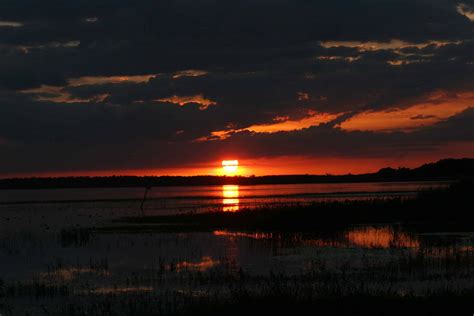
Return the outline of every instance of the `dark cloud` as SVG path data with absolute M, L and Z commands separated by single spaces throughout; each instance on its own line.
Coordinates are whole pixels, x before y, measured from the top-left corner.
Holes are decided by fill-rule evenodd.
M 155 168 L 204 163 L 215 160 L 216 156 L 234 154 L 244 158 L 253 158 L 285 156 L 291 153 L 313 157 L 379 158 L 401 155 L 410 156 L 419 153 L 428 153 L 452 142 L 463 142 L 471 146 L 474 141 L 474 130 L 472 123 L 474 116 L 474 109 L 471 108 L 445 121 L 410 133 L 404 132 L 379 133 L 358 131 L 350 132 L 324 125 L 316 126 L 299 131 L 270 134 L 262 134 L 247 132 L 237 133 L 227 140 L 198 143 L 189 143 L 185 146 L 180 142 L 147 138 L 141 139 L 135 138 L 117 139 L 117 142 L 102 142 L 104 135 L 91 136 L 87 143 L 81 143 L 67 138 L 37 142 L 27 144 L 16 142 L 4 145 L 0 149 L 3 159 L 0 173 L 52 171 L 97 170 L 110 170 L 136 168 Z M 132 132 L 132 126 L 125 126 L 128 130 Z M 31 153 L 35 152 L 33 165 Z
M 459 10 L 460 2 L 447 0 L 368 0 L 360 1 L 252 0 L 234 1 L 188 0 L 158 1 L 98 0 L 60 1 L 4 0 L 0 5 L 0 19 L 16 25 L 0 27 L 0 173 L 27 171 L 154 167 L 212 158 L 220 153 L 242 151 L 254 157 L 290 154 L 348 156 L 361 154 L 360 148 L 371 148 L 362 152 L 364 156 L 388 154 L 392 148 L 430 150 L 439 144 L 459 140 L 472 141 L 470 128 L 465 121 L 472 116 L 470 110 L 430 127 L 424 127 L 410 133 L 346 132 L 337 126 L 358 113 L 370 111 L 393 111 L 428 101 L 430 95 L 437 91 L 454 94 L 474 91 L 473 22 Z M 270 124 L 278 117 L 301 119 L 316 112 L 340 115 L 331 122 L 299 131 L 271 134 L 256 134 L 241 130 L 225 141 L 195 142 L 198 138 L 209 137 L 214 131 L 243 129 L 255 124 Z M 150 75 L 146 80 L 102 80 L 73 84 L 71 80 L 83 77 L 137 76 Z M 411 119 L 420 121 L 436 117 L 436 113 L 415 115 Z M 177 71 L 198 70 L 197 75 L 176 76 Z M 472 7 L 472 1 L 462 1 L 464 9 Z M 203 106 L 199 100 L 211 101 L 213 106 Z M 179 98 L 192 101 L 178 104 Z

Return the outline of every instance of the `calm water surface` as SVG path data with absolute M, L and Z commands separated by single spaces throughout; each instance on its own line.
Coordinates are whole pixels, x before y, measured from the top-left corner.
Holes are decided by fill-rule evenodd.
M 370 290 L 384 285 L 386 275 L 397 272 L 392 278 L 400 278 L 400 282 L 391 284 L 394 291 L 420 293 L 445 287 L 445 276 L 456 277 L 449 268 L 452 264 L 460 276 L 456 286 L 468 290 L 474 289 L 474 232 L 421 232 L 396 224 L 355 226 L 329 234 L 313 234 L 219 230 L 196 233 L 172 233 L 115 231 L 111 233 L 92 232 L 86 228 L 106 226 L 122 216 L 141 215 L 140 205 L 144 190 L 135 188 L 115 189 L 43 190 L 0 191 L 0 281 L 12 288 L 28 289 L 28 284 L 63 285 L 67 287 L 71 296 L 121 294 L 131 292 L 162 297 L 171 293 L 193 293 L 197 295 L 211 291 L 225 293 L 229 284 L 218 282 L 204 289 L 196 280 L 200 278 L 218 279 L 242 271 L 251 276 L 266 276 L 281 273 L 285 275 L 303 275 L 307 273 L 348 273 L 355 276 L 372 271 L 381 276 L 370 278 Z M 241 186 L 173 187 L 153 188 L 145 204 L 144 215 L 152 215 L 205 210 L 238 211 L 243 208 L 277 203 L 308 202 L 324 199 L 355 199 L 390 196 L 412 196 L 418 189 L 445 186 L 443 182 L 406 182 L 400 183 L 326 184 Z M 411 272 L 412 283 L 407 283 L 403 268 L 409 262 L 419 262 Z M 24 304 L 23 297 L 9 304 L 15 308 Z M 25 306 L 35 306 L 39 303 L 32 297 Z M 466 259 L 467 265 L 455 266 Z
M 220 208 L 227 211 L 236 211 L 243 207 L 252 207 L 278 203 L 307 202 L 318 200 L 353 199 L 358 199 L 397 195 L 402 196 L 412 195 L 417 191 L 423 189 L 444 187 L 450 182 L 380 182 L 378 183 L 350 183 L 262 185 L 241 186 L 237 185 L 181 187 L 155 187 L 147 195 L 147 209 L 152 211 L 169 210 L 209 210 L 209 208 Z M 91 189 L 0 190 L 0 204 L 29 203 L 35 204 L 46 203 L 108 202 L 141 201 L 144 195 L 144 188 L 93 188 Z

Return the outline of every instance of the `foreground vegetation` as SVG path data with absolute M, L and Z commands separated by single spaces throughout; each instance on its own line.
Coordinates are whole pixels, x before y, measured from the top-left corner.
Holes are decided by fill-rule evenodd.
M 394 315 L 405 314 L 430 315 L 461 314 L 470 311 L 474 297 L 474 252 L 432 254 L 428 249 L 412 251 L 405 249 L 394 250 L 388 253 L 357 253 L 332 263 L 323 257 L 312 261 L 308 267 L 299 273 L 291 274 L 271 271 L 267 274 L 257 274 L 243 270 L 230 261 L 225 261 L 210 268 L 202 269 L 191 265 L 180 268 L 178 263 L 161 265 L 149 270 L 121 276 L 108 286 L 92 283 L 90 276 L 107 278 L 111 276 L 106 265 L 98 265 L 91 267 L 75 267 L 76 271 L 87 270 L 86 275 L 77 274 L 75 278 L 60 281 L 48 278 L 65 269 L 58 266 L 41 279 L 6 284 L 0 283 L 0 292 L 3 297 L 2 313 L 6 315 L 63 315 L 68 316 L 131 315 L 215 315 L 223 313 L 230 315 L 285 312 L 292 313 L 302 313 L 309 307 L 316 314 L 369 315 Z
M 3 239 L 0 248 L 1 258 L 32 259 L 27 252 L 39 251 L 42 256 L 52 252 L 51 262 L 32 272 L 30 278 L 11 279 L 7 273 L 0 274 L 0 314 L 7 316 L 25 315 L 108 316 L 194 315 L 290 314 L 308 313 L 327 315 L 429 315 L 472 314 L 474 297 L 474 231 L 471 219 L 473 182 L 464 180 L 444 189 L 422 191 L 412 198 L 389 198 L 283 205 L 244 210 L 235 213 L 219 212 L 165 216 L 142 216 L 122 218 L 104 226 L 90 227 L 75 226 L 45 235 L 45 239 L 38 240 L 25 231 Z M 273 265 L 262 270 L 254 269 L 255 262 L 245 265 L 246 250 L 258 255 L 265 251 Z M 143 253 L 142 248 L 150 254 L 133 261 L 127 261 L 132 254 Z M 225 252 L 211 252 L 208 248 L 220 246 Z M 178 254 L 168 255 L 173 249 L 180 249 Z M 201 245 L 195 241 L 205 235 Z

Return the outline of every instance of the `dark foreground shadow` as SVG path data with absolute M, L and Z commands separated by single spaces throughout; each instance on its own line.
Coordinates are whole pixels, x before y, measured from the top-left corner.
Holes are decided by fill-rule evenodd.
M 287 297 L 279 296 L 256 298 L 243 298 L 234 302 L 211 304 L 197 304 L 176 314 L 181 316 L 194 315 L 224 315 L 228 316 L 255 315 L 362 315 L 386 315 L 390 316 L 411 315 L 471 315 L 474 308 L 474 295 L 459 297 L 441 297 L 418 298 L 413 297 L 407 298 L 373 297 L 358 296 L 352 297 L 338 297 L 321 299 L 310 301 L 300 301 L 288 299 Z

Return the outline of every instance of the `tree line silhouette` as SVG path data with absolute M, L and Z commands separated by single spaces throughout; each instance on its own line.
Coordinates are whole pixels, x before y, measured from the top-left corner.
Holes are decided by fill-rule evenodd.
M 262 176 L 236 176 L 232 177 L 226 176 L 139 176 L 71 177 L 40 177 L 0 179 L 0 189 L 41 189 L 64 188 L 89 188 L 112 187 L 143 187 L 176 186 L 221 185 L 229 184 L 244 185 L 267 184 L 327 183 L 360 182 L 377 182 L 439 180 L 458 180 L 474 178 L 474 158 L 464 158 L 462 159 L 444 159 L 434 163 L 428 163 L 416 168 L 382 168 L 376 173 L 336 175 L 284 175 Z

